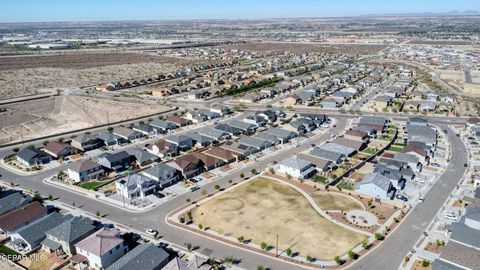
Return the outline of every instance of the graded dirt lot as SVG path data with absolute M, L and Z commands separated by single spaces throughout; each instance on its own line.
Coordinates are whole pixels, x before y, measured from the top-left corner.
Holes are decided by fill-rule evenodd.
M 0 91 L 0 98 L 5 98 L 33 94 L 43 90 L 74 88 L 82 86 L 94 85 L 99 83 L 136 78 L 141 78 L 171 72 L 187 65 L 195 65 L 200 63 L 196 60 L 192 60 L 137 53 L 77 53 L 72 54 L 32 56 L 0 57 L 0 83 L 2 87 Z
M 338 255 L 342 255 L 366 238 L 363 235 L 350 231 L 331 222 L 318 214 L 311 206 L 305 197 L 290 187 L 286 185 L 264 178 L 258 178 L 251 181 L 206 202 L 192 211 L 193 220 L 196 224 L 200 224 L 213 230 L 236 238 L 242 236 L 256 244 L 264 242 L 275 245 L 277 233 L 279 237 L 279 251 L 289 248 L 303 256 L 309 255 L 319 259 L 330 260 Z
M 330 210 L 338 210 L 346 212 L 353 210 L 362 210 L 364 209 L 361 203 L 355 199 L 351 198 L 346 195 L 337 194 L 333 193 L 322 192 L 322 193 L 312 195 L 312 197 L 320 208 L 325 211 Z
M 257 51 L 262 52 L 266 51 L 284 53 L 282 52 L 288 51 L 294 53 L 303 53 L 310 52 L 342 54 L 361 55 L 370 54 L 374 54 L 387 47 L 388 46 L 382 45 L 358 44 L 325 44 L 303 43 L 278 43 L 260 42 L 255 43 L 250 43 L 230 45 L 224 46 L 224 47 L 233 49 L 237 49 L 249 51 Z
M 124 102 L 86 97 L 72 96 L 58 96 L 12 104 L 4 106 L 8 111 L 0 113 L 0 144 L 20 140 L 20 126 L 22 126 L 22 131 L 24 139 L 28 139 L 92 126 L 112 122 L 120 121 L 164 111 L 168 108 L 164 106 L 152 106 L 136 103 Z

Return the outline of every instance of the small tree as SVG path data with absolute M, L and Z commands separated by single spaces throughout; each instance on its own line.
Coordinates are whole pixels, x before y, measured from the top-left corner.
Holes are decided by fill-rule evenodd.
M 362 241 L 362 248 L 367 249 L 369 246 L 369 244 L 367 240 L 363 240 L 365 241 Z
M 230 184 L 232 184 L 233 180 L 231 179 L 229 179 L 228 182 Z
M 47 140 L 45 140 L 41 143 L 45 146 L 50 142 Z
M 245 178 L 245 177 L 244 173 L 241 173 L 240 176 L 242 179 Z
M 291 175 L 287 173 L 286 176 L 290 181 L 292 177 Z
M 19 148 L 17 147 L 12 149 L 14 153 L 15 153 L 19 152 Z
M 188 203 L 190 203 L 191 199 L 189 198 L 187 198 L 186 201 Z
M 337 264 L 340 265 L 342 264 L 342 261 L 340 257 L 338 256 L 337 255 L 334 259 Z
M 371 198 L 368 202 L 368 206 L 371 207 L 373 203 L 373 201 Z
M 186 249 L 187 247 L 188 252 L 191 252 L 192 250 L 192 244 L 190 243 L 185 243 Z
M 181 224 L 185 223 L 185 218 L 182 216 L 179 217 L 179 221 Z
M 53 200 L 53 196 L 52 195 L 48 195 L 48 200 L 51 200 L 49 201 Z
M 313 261 L 313 257 L 312 257 L 309 255 L 307 255 L 306 258 L 307 261 L 312 262 Z
M 244 236 L 240 236 L 236 239 L 241 243 L 244 243 L 245 240 Z
M 291 249 L 289 247 L 286 251 L 286 255 L 289 257 L 291 257 L 293 253 Z
M 375 233 L 374 237 L 375 237 L 376 240 L 383 240 L 384 237 L 383 234 L 379 233 Z
M 201 231 L 203 229 L 203 225 L 202 224 L 198 224 L 198 227 Z
M 261 244 L 260 245 L 262 250 L 265 250 L 268 246 L 269 245 L 265 242 L 261 242 Z
M 427 267 L 430 266 L 430 261 L 428 261 L 424 259 L 423 261 L 422 259 L 422 265 L 423 267 Z
M 234 260 L 235 259 L 231 256 L 229 256 L 225 257 L 222 261 L 222 263 L 228 266 L 231 266 L 233 264 Z
M 266 269 L 262 266 L 257 266 L 257 270 L 264 270 Z
M 113 132 L 114 128 L 112 127 L 108 127 L 107 131 L 108 129 L 108 132 Z
M 275 174 L 275 169 L 273 167 L 269 167 L 269 173 L 271 174 Z
M 96 216 L 99 217 L 100 217 L 101 214 L 100 211 L 97 210 L 96 212 Z
M 348 253 L 348 257 L 352 260 L 357 259 L 357 257 L 358 255 L 354 252 L 351 250 L 349 250 Z
M 251 170 L 251 174 L 254 175 L 258 174 L 257 173 L 257 170 L 255 168 Z
M 218 190 L 220 189 L 220 184 L 219 186 L 218 184 L 213 187 Z

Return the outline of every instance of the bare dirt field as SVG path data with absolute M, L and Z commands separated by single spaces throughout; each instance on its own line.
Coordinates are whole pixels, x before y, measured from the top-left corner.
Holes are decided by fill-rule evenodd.
M 24 139 L 28 139 L 92 126 L 102 124 L 129 119 L 166 110 L 166 106 L 151 106 L 143 104 L 124 102 L 102 99 L 74 96 L 56 96 L 42 99 L 6 105 L 7 111 L 0 114 L 0 143 L 4 143 L 20 140 L 20 127 L 21 125 Z
M 320 208 L 323 210 L 338 210 L 346 212 L 353 210 L 364 210 L 364 206 L 360 202 L 353 198 L 343 195 L 333 193 L 321 192 L 323 193 L 314 194 L 312 197 Z
M 413 40 L 407 43 L 409 43 L 409 44 L 428 45 L 469 45 L 473 43 L 471 41 L 463 40 Z
M 258 178 L 248 183 L 208 201 L 192 211 L 193 220 L 196 224 L 200 224 L 213 230 L 234 237 L 243 236 L 254 243 L 258 244 L 265 242 L 271 245 L 275 244 L 277 233 L 279 237 L 279 251 L 289 248 L 303 256 L 309 255 L 319 259 L 330 260 L 338 255 L 342 255 L 366 238 L 362 235 L 345 229 L 331 222 L 318 214 L 311 206 L 305 197 L 290 187 L 265 178 Z
M 199 64 L 198 60 L 190 60 L 154 55 L 135 53 L 76 53 L 78 54 L 56 55 L 30 56 L 4 57 L 0 58 L 0 83 L 2 87 L 0 90 L 0 97 L 5 98 L 33 94 L 46 90 L 72 88 L 119 80 L 146 77 L 171 72 L 187 65 L 192 65 Z
M 279 43 L 260 42 L 256 43 L 252 43 L 229 45 L 223 47 L 242 50 L 251 51 L 261 51 L 259 52 L 268 51 L 277 52 L 281 53 L 287 51 L 295 53 L 315 52 L 322 53 L 347 54 L 356 55 L 374 54 L 387 47 L 388 46 L 382 45 L 351 44 L 324 44 L 302 43 Z

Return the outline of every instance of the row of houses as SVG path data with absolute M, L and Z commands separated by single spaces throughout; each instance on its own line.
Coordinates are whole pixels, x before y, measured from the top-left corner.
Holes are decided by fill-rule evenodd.
M 0 193 L 0 231 L 7 240 L 6 245 L 22 254 L 30 253 L 40 249 L 58 256 L 66 256 L 70 262 L 70 266 L 76 269 L 86 269 L 86 268 L 114 270 L 127 269 L 142 269 L 149 270 L 166 269 L 164 270 L 209 269 L 211 268 L 203 262 L 196 261 L 192 266 L 176 257 L 171 261 L 171 255 L 162 248 L 152 244 L 139 244 L 127 233 L 122 233 L 118 229 L 104 226 L 99 222 L 80 216 L 74 216 L 67 213 L 63 214 L 45 206 L 40 202 L 34 200 L 29 196 L 16 191 L 7 190 Z

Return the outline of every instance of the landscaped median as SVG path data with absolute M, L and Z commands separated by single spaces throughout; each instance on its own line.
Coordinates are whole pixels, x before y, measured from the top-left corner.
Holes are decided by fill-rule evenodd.
M 171 213 L 167 218 L 167 223 L 228 244 L 266 255 L 284 260 L 314 267 L 326 266 L 337 267 L 336 257 L 348 258 L 348 254 L 352 249 L 360 247 L 362 242 L 366 240 L 366 234 L 358 233 L 354 228 L 350 229 L 345 225 L 329 220 L 328 216 L 325 217 L 315 210 L 311 203 L 304 195 L 287 184 L 264 177 L 259 177 L 244 182 L 229 190 L 223 191 L 194 203 Z M 345 207 L 361 207 L 359 203 L 354 206 L 355 201 L 349 201 Z

